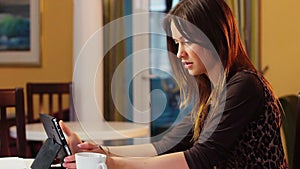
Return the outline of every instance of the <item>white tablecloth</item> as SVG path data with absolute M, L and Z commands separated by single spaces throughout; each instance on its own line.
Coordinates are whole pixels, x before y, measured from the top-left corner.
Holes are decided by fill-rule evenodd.
M 0 158 L 0 168 L 3 169 L 30 169 L 30 167 L 32 163 L 35 160 L 33 159 L 26 159 L 15 157 L 2 157 L 4 158 Z

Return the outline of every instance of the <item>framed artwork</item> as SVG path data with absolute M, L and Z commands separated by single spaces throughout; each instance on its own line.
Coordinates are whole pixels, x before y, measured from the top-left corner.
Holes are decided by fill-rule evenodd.
M 20 66 L 25 65 L 32 66 L 36 66 L 40 65 L 40 39 L 39 18 L 40 14 L 39 5 L 39 0 L 0 0 L 0 66 Z

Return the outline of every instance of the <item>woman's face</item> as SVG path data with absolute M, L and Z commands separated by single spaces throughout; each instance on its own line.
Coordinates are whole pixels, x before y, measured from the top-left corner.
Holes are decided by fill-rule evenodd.
M 204 48 L 197 44 L 189 42 L 188 40 L 184 38 L 178 30 L 173 22 L 171 22 L 171 27 L 172 37 L 177 45 L 178 45 L 178 49 L 177 58 L 179 58 L 184 66 L 188 71 L 190 75 L 195 76 L 205 74 L 207 74 L 207 69 L 206 71 L 207 66 L 205 62 L 205 58 L 209 57 L 210 53 Z M 203 63 L 205 63 L 205 67 L 204 65 Z

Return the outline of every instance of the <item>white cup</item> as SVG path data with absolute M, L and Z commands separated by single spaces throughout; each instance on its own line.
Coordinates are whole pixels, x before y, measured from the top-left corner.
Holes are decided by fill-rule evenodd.
M 105 163 L 106 161 L 106 155 L 98 153 L 90 152 L 80 152 L 75 154 L 76 166 L 77 169 L 107 169 L 107 167 Z

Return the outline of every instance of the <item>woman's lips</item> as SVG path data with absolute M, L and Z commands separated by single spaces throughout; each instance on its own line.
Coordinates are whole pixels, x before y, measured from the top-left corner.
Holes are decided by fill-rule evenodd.
M 185 68 L 188 69 L 190 69 L 192 67 L 193 63 L 191 62 L 185 62 L 183 63 Z

